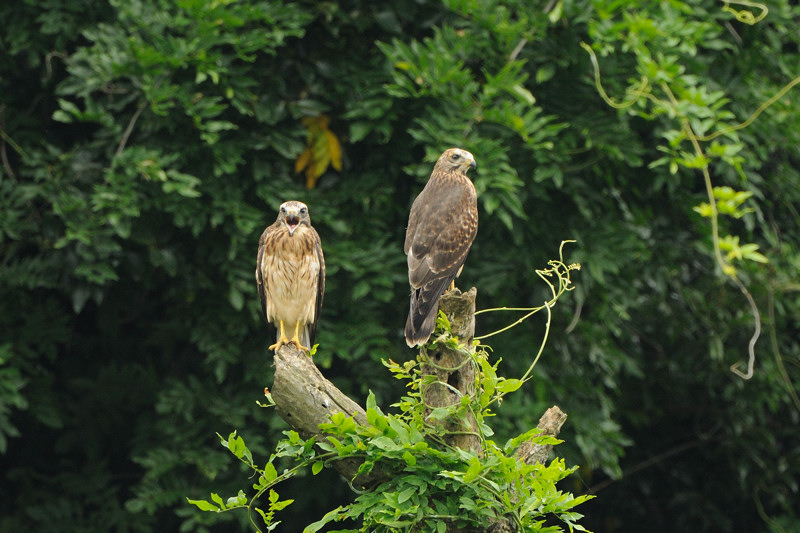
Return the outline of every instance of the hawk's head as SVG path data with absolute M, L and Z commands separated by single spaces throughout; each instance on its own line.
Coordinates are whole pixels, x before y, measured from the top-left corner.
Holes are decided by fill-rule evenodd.
M 444 152 L 437 161 L 436 166 L 443 171 L 457 171 L 464 174 L 471 168 L 476 168 L 476 162 L 474 156 L 468 151 L 458 148 L 450 148 Z
M 307 206 L 303 203 L 298 201 L 287 201 L 281 205 L 277 221 L 286 226 L 291 236 L 299 226 L 302 224 L 310 225 L 310 219 Z

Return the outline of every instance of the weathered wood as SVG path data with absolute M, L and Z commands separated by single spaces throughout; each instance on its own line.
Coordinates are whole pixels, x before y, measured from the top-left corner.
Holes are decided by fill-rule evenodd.
M 339 412 L 352 416 L 361 424 L 366 424 L 366 412 L 362 407 L 343 393 L 339 389 L 323 376 L 310 357 L 290 344 L 282 346 L 274 356 L 275 374 L 272 392 L 278 414 L 297 431 L 306 435 L 317 434 L 319 424 L 329 422 L 332 414 Z
M 426 417 L 436 408 L 449 407 L 458 404 L 463 396 L 473 396 L 475 392 L 475 367 L 469 355 L 439 343 L 435 348 L 427 348 L 421 368 L 424 383 L 427 376 L 434 376 L 435 380 L 422 388 L 422 397 L 426 407 Z M 459 343 L 470 350 L 475 329 L 475 302 L 477 291 L 474 287 L 464 294 L 456 288 L 443 294 L 439 303 L 439 308 L 450 320 L 452 334 L 459 339 Z M 477 432 L 477 424 L 473 415 L 469 413 L 463 418 L 458 419 L 451 417 L 433 422 L 443 424 L 447 432 L 446 441 L 453 446 L 480 454 L 481 450 L 480 438 Z
M 276 413 L 295 430 L 305 438 L 321 434 L 318 428 L 320 424 L 329 422 L 332 415 L 340 412 L 353 417 L 360 424 L 366 424 L 366 412 L 362 407 L 343 393 L 339 389 L 323 376 L 310 357 L 292 345 L 283 345 L 274 356 L 275 372 L 271 394 L 276 406 Z M 383 477 L 383 473 L 376 470 L 369 474 L 356 477 L 360 462 L 355 460 L 332 461 L 332 466 L 355 486 L 363 488 L 374 485 Z
M 545 464 L 553 447 L 552 445 L 535 444 L 532 440 L 521 443 L 515 452 L 515 456 L 522 460 L 527 464 L 533 464 L 538 463 Z M 547 435 L 555 437 L 559 434 L 562 427 L 566 421 L 567 415 L 557 406 L 553 406 L 546 411 L 542 416 L 537 426 L 541 431 L 540 435 Z

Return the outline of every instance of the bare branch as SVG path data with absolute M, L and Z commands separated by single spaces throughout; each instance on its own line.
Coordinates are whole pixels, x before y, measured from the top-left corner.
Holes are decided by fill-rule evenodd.
M 360 424 L 366 424 L 366 412 L 362 407 L 343 393 L 332 383 L 323 376 L 310 357 L 292 345 L 283 345 L 274 356 L 275 372 L 271 394 L 276 406 L 277 414 L 295 430 L 306 438 L 313 435 L 322 436 L 318 428 L 320 424 L 329 422 L 332 415 L 340 412 L 352 417 Z M 384 477 L 382 472 L 374 471 L 367 475 L 357 476 L 360 461 L 334 461 L 331 465 L 355 487 L 366 487 L 374 485 Z
M 559 433 L 568 416 L 557 406 L 553 406 L 546 411 L 542 416 L 537 426 L 541 431 L 540 435 L 548 435 L 556 438 Z M 516 450 L 515 455 L 528 464 L 545 463 L 553 446 L 536 444 L 530 440 L 521 444 Z
M 114 155 L 114 158 L 118 157 L 124 149 L 127 143 L 135 125 L 139 117 L 144 110 L 147 106 L 147 102 L 142 102 L 139 106 L 136 111 L 131 118 L 121 139 Z

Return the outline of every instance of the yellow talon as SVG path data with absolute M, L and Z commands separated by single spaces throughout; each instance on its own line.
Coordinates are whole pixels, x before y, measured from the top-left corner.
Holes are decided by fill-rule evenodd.
M 285 334 L 283 321 L 279 321 L 279 328 L 280 334 L 278 339 L 275 344 L 269 346 L 269 350 L 275 351 L 284 345 L 289 344 L 291 341 L 287 338 Z
M 303 346 L 299 338 L 299 322 L 296 322 L 295 327 L 294 335 L 289 342 L 294 343 L 297 348 L 303 351 L 308 352 L 311 350 L 307 347 Z

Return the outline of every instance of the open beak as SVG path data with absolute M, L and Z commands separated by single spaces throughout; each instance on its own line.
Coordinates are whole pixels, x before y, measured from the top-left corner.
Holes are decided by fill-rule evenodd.
M 300 222 L 300 218 L 298 212 L 295 210 L 288 210 L 285 219 L 285 221 L 289 231 L 291 237 L 298 226 Z

